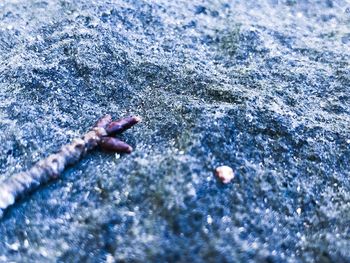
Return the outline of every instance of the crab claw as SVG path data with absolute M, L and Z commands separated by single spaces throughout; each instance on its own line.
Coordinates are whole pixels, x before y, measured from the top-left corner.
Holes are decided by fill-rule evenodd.
M 106 130 L 107 134 L 111 135 L 115 135 L 120 133 L 130 128 L 134 125 L 141 121 L 140 117 L 132 116 L 130 117 L 124 118 L 117 121 L 111 122 L 107 125 Z
M 120 153 L 131 153 L 133 149 L 132 148 L 131 146 L 124 142 L 116 138 L 110 137 L 103 137 L 99 143 L 101 147 L 103 150 L 115 152 Z

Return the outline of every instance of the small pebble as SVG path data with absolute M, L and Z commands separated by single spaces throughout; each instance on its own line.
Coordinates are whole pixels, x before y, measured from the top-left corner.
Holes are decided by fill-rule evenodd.
M 234 177 L 234 173 L 231 167 L 227 166 L 220 166 L 215 169 L 215 173 L 218 178 L 221 182 L 225 184 L 230 183 L 230 182 Z
M 10 244 L 7 245 L 10 250 L 17 252 L 18 251 L 20 247 L 20 243 L 18 242 L 14 242 L 16 243 Z

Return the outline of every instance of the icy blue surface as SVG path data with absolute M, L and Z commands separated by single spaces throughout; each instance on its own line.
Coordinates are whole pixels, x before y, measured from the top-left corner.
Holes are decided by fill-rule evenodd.
M 67 170 L 59 181 L 50 184 L 13 206 L 0 221 L 0 262 L 121 262 L 350 262 L 350 94 L 350 3 L 344 0 L 302 1 L 285 0 L 257 1 L 127 1 L 64 1 L 2 0 L 0 4 L 0 179 L 27 169 L 35 162 L 59 149 L 61 145 L 82 134 L 105 112 L 117 117 L 133 114 L 142 116 L 143 122 L 122 137 L 136 149 L 131 155 L 113 156 L 98 151 L 89 155 L 77 165 Z M 213 170 L 222 163 L 231 166 L 237 175 L 231 184 L 223 185 L 214 178 Z

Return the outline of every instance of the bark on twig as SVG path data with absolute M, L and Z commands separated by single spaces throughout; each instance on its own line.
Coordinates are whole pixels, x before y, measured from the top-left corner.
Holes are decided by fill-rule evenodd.
M 76 163 L 89 151 L 99 146 L 103 149 L 110 151 L 124 153 L 130 153 L 132 150 L 131 146 L 111 136 L 118 134 L 131 127 L 141 120 L 137 117 L 130 117 L 112 122 L 111 115 L 106 115 L 98 121 L 94 127 L 80 139 L 74 139 L 72 143 L 62 147 L 59 152 L 51 155 L 35 164 L 32 168 L 27 171 L 16 174 L 11 176 L 0 183 L 0 218 L 8 207 L 14 204 L 16 200 L 35 190 L 41 185 L 46 183 L 51 180 L 58 178 L 65 168 Z

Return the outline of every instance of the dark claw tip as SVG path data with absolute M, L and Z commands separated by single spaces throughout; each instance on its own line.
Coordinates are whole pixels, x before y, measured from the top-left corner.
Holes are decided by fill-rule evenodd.
M 101 139 L 100 144 L 100 145 L 103 150 L 120 153 L 131 153 L 133 149 L 132 148 L 131 146 L 124 142 L 118 139 L 111 137 L 105 137 Z
M 109 123 L 107 127 L 106 128 L 107 133 L 110 135 L 114 135 L 122 132 L 130 128 L 134 125 L 141 121 L 141 118 L 136 116 L 132 116 Z

